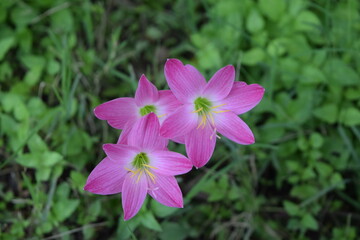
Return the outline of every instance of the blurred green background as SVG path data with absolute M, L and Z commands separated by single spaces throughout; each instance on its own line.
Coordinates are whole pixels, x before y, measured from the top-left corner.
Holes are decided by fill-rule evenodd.
M 180 0 L 134 1 L 0 0 L 0 239 L 172 239 L 319 239 L 346 240 L 359 239 L 360 229 L 360 80 L 358 70 L 360 66 L 360 3 L 356 0 L 256 0 Z M 211 161 L 205 167 L 178 178 L 185 198 L 185 209 L 175 209 L 162 206 L 149 197 L 138 215 L 130 221 L 122 221 L 121 195 L 99 196 L 83 191 L 84 184 L 89 173 L 104 156 L 101 149 L 102 143 L 114 143 L 120 132 L 108 126 L 106 122 L 95 118 L 92 109 L 99 104 L 118 97 L 133 96 L 142 72 L 161 89 L 167 88 L 162 69 L 167 58 L 177 58 L 198 68 L 208 78 L 223 65 L 232 64 L 237 68 L 237 80 L 263 85 L 267 89 L 262 102 L 252 111 L 241 116 L 255 133 L 256 143 L 250 146 L 237 145 L 223 138 L 219 141 Z M 170 149 L 184 153 L 184 147 L 171 143 Z

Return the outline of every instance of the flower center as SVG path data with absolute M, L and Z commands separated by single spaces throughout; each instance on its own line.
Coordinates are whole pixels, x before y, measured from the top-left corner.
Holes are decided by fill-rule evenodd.
M 139 154 L 138 153 L 132 163 L 133 166 L 138 169 L 138 168 L 142 168 L 144 164 L 149 164 L 149 159 L 146 154 L 147 153 L 141 152 Z
M 212 102 L 211 101 L 207 99 L 202 97 L 199 97 L 194 101 L 195 109 L 192 113 L 198 113 L 199 117 L 199 122 L 197 128 L 198 129 L 203 129 L 207 126 L 209 121 L 209 126 L 213 129 L 213 133 L 210 137 L 211 140 L 213 135 L 219 136 L 216 135 L 216 130 L 215 120 L 213 114 L 221 113 L 231 111 L 229 110 L 214 110 L 221 107 L 222 107 L 227 104 L 224 103 L 216 106 L 213 106 Z
M 195 112 L 196 112 L 200 115 L 204 115 L 210 112 L 211 106 L 212 108 L 212 103 L 207 99 L 202 97 L 198 97 L 194 102 L 195 108 Z
M 137 175 L 137 181 L 135 182 L 138 182 L 143 174 L 147 175 L 153 182 L 154 184 L 156 176 L 152 173 L 151 169 L 157 169 L 157 168 L 150 165 L 149 166 L 150 161 L 146 153 L 142 152 L 138 153 L 132 162 L 133 169 L 124 168 L 128 171 L 133 173 L 131 177 L 133 177 Z
M 155 113 L 156 109 L 157 108 L 153 105 L 147 105 L 141 108 L 140 109 L 140 115 L 143 116 L 144 116 L 152 112 Z

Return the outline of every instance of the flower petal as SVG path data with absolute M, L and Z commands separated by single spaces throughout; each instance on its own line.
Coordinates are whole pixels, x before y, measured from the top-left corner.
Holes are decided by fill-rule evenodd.
M 234 85 L 229 94 L 225 99 L 221 101 L 222 104 L 226 104 L 222 108 L 233 111 L 237 115 L 244 113 L 250 110 L 256 106 L 261 100 L 264 94 L 265 90 L 261 85 L 255 84 L 248 85 L 243 82 L 235 82 Z
M 180 107 L 164 121 L 162 125 L 160 130 L 160 134 L 164 137 L 169 138 L 174 138 L 186 134 L 193 129 L 196 128 L 198 120 L 198 115 L 197 113 L 193 113 L 193 104 L 187 104 Z
M 205 165 L 210 159 L 213 153 L 215 147 L 216 141 L 216 136 L 214 130 L 208 125 L 203 129 L 201 128 L 192 130 L 189 134 L 186 135 L 185 140 L 186 152 L 195 167 L 199 168 Z
M 94 113 L 96 117 L 102 120 L 107 120 L 110 126 L 118 129 L 122 129 L 128 121 L 132 121 L 136 119 L 140 116 L 138 112 L 138 107 L 137 107 L 133 98 L 118 98 L 113 100 L 106 102 L 98 106 L 94 109 Z
M 203 92 L 203 95 L 208 97 L 215 101 L 223 99 L 228 95 L 231 90 L 232 89 L 235 77 L 235 70 L 233 66 L 229 65 L 224 67 L 217 71 L 209 81 L 206 87 Z
M 126 123 L 122 131 L 121 132 L 121 133 L 117 142 L 117 144 L 122 144 L 127 145 L 128 136 L 133 127 L 134 123 L 133 121 L 130 121 Z
M 145 175 L 146 174 L 141 175 L 139 179 L 138 176 L 132 176 L 132 173 L 128 173 L 125 177 L 125 178 L 122 190 L 122 203 L 124 214 L 124 220 L 128 220 L 137 214 L 141 207 L 145 199 L 147 193 L 148 185 L 147 179 Z
M 251 130 L 244 121 L 239 118 L 235 113 L 231 112 L 226 112 L 222 113 L 216 114 L 214 116 L 217 130 L 220 133 L 231 140 L 237 143 L 245 145 L 253 144 L 255 141 L 254 136 Z
M 145 150 L 161 150 L 165 149 L 168 143 L 168 140 L 160 136 L 160 126 L 158 118 L 153 112 L 147 115 L 136 121 L 131 131 L 128 136 L 128 144 L 132 146 L 137 146 Z
M 166 79 L 170 88 L 173 92 L 177 99 L 183 103 L 188 103 L 192 101 L 195 95 L 200 94 L 206 85 L 206 80 L 197 69 L 190 65 L 184 66 L 180 60 L 176 59 L 168 59 L 165 65 L 165 71 L 164 69 Z
M 147 105 L 151 105 L 158 100 L 158 91 L 156 87 L 148 80 L 144 74 L 140 77 L 139 84 L 135 94 L 135 101 L 138 107 L 141 107 Z
M 177 143 L 181 144 L 185 144 L 185 135 L 180 135 L 182 136 L 178 136 L 174 138 L 169 139 Z
M 157 115 L 159 118 L 160 124 L 172 113 L 177 110 L 181 105 L 182 107 L 182 103 L 178 101 L 174 94 L 173 94 L 171 90 L 163 90 L 159 91 L 159 98 L 155 105 L 156 105 L 157 111 Z
M 85 185 L 84 190 L 97 194 L 103 195 L 114 194 L 121 192 L 123 184 L 124 178 L 127 172 L 122 166 L 112 161 L 108 158 L 105 158 L 96 166 L 90 174 Z
M 149 190 L 148 191 L 149 195 L 157 201 L 162 204 L 169 207 L 173 207 L 182 208 L 183 206 L 183 198 L 181 190 L 174 176 L 167 176 L 157 175 L 155 183 L 151 182 L 153 181 L 148 181 L 149 186 Z
M 111 161 L 116 162 L 116 164 L 120 166 L 125 167 L 131 162 L 140 151 L 140 149 L 136 147 L 120 144 L 103 144 L 103 149 Z
M 192 164 L 189 159 L 188 159 L 180 153 L 168 151 L 155 151 L 149 154 L 150 164 L 150 165 L 154 167 L 156 169 L 152 169 L 154 172 L 163 175 L 170 176 L 182 174 L 189 172 L 192 168 Z

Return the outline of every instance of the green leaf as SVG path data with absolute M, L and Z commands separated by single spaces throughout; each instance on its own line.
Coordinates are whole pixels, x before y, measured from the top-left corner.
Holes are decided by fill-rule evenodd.
M 23 80 L 31 86 L 35 85 L 40 79 L 41 76 L 46 63 L 45 58 L 41 57 L 42 56 L 29 55 L 21 58 L 21 59 L 23 63 L 29 70 L 26 74 Z
M 264 27 L 265 23 L 264 20 L 259 12 L 254 8 L 249 14 L 246 21 L 246 27 L 249 32 L 254 33 L 260 32 Z
M 308 167 L 304 169 L 301 175 L 301 179 L 304 180 L 308 180 L 316 177 L 316 175 L 313 169 L 311 168 L 313 167 Z
M 318 228 L 318 223 L 316 219 L 310 214 L 308 214 L 310 213 L 306 214 L 302 217 L 301 222 L 302 226 L 308 229 L 317 230 Z
M 74 25 L 74 19 L 71 11 L 69 10 L 71 9 L 64 9 L 60 11 L 59 11 L 52 15 L 51 16 L 51 21 L 52 29 L 59 32 L 69 32 L 73 31 Z
M 323 145 L 324 141 L 324 140 L 321 134 L 314 132 L 316 133 L 312 133 L 310 137 L 310 142 L 314 149 L 315 148 L 319 148 Z
M 57 201 L 53 208 L 52 207 L 55 216 L 58 221 L 61 222 L 63 221 L 72 215 L 72 214 L 76 209 L 79 204 L 80 201 L 77 199 L 62 199 L 61 201 Z
M 333 58 L 328 60 L 327 60 L 326 64 L 325 62 L 324 70 L 326 74 L 329 81 L 329 84 L 333 84 L 337 85 L 346 86 L 358 85 L 360 81 L 360 79 L 358 73 L 354 71 L 352 67 L 347 63 L 337 58 Z
M 317 16 L 313 13 L 310 11 L 303 11 L 296 17 L 295 24 L 294 28 L 299 31 L 319 31 L 320 26 L 321 28 L 321 23 Z
M 15 42 L 15 38 L 13 37 L 7 37 L 0 40 L 0 61 L 4 58 L 5 54 L 14 46 Z
M 22 4 L 17 4 L 17 7 L 12 9 L 11 14 L 11 18 L 12 22 L 20 28 L 23 27 L 31 22 L 31 20 L 35 18 L 38 14 L 32 6 L 24 3 L 23 1 Z
M 157 231 L 162 231 L 162 229 L 160 225 L 151 212 L 148 211 L 143 214 L 142 215 L 141 221 L 144 226 L 150 229 Z
M 337 172 L 333 173 L 330 179 L 330 184 L 333 185 L 338 185 L 336 186 L 340 189 L 344 189 L 345 186 L 344 181 L 344 180 L 341 174 Z
M 47 65 L 47 70 L 48 74 L 53 75 L 59 72 L 60 68 L 60 64 L 54 59 L 53 59 L 49 61 Z
M 275 21 L 281 17 L 285 11 L 286 7 L 286 3 L 285 0 L 260 0 L 259 5 L 261 11 L 270 19 L 274 21 Z
M 59 162 L 63 159 L 63 156 L 57 152 L 53 152 L 47 151 L 49 152 L 44 152 L 42 155 L 42 165 L 45 166 L 51 167 L 52 166 Z
M 49 167 L 41 167 L 40 169 L 39 167 L 35 173 L 37 181 L 48 181 L 50 177 L 51 171 L 52 169 Z
M 359 99 L 360 93 L 360 88 L 350 88 L 348 89 L 347 89 L 345 93 L 345 97 L 350 100 L 355 100 Z
M 301 82 L 305 84 L 315 84 L 322 83 L 326 81 L 326 79 L 323 73 L 318 68 L 308 65 L 302 69 L 302 75 L 303 75 L 300 79 Z
M 338 108 L 336 104 L 328 103 L 314 110 L 313 113 L 316 117 L 324 121 L 325 122 L 330 123 L 332 124 L 336 122 L 338 113 Z
M 41 163 L 39 159 L 41 158 L 41 153 L 26 153 L 28 154 L 24 154 L 16 158 L 16 162 L 26 167 L 36 168 L 41 166 Z
M 79 188 L 80 191 L 84 186 L 86 182 L 86 177 L 82 174 L 79 172 L 75 171 L 71 171 L 70 176 L 70 177 L 72 181 L 73 186 L 77 188 Z
M 175 208 L 169 207 L 163 205 L 152 199 L 151 202 L 151 208 L 157 216 L 163 218 L 171 215 L 179 209 Z
M 322 162 L 317 162 L 315 166 L 316 170 L 317 170 L 321 177 L 325 178 L 329 176 L 333 171 L 333 169 L 329 164 Z
M 292 202 L 285 200 L 283 204 L 284 204 L 284 207 L 286 211 L 290 216 L 294 216 L 298 215 L 300 210 L 298 205 Z
M 287 49 L 287 39 L 283 38 L 278 38 L 273 40 L 268 44 L 267 49 L 268 54 L 273 57 L 279 57 L 284 54 L 286 53 Z
M 291 196 L 297 197 L 301 199 L 305 199 L 310 197 L 314 195 L 318 192 L 318 189 L 315 187 L 311 185 L 305 184 L 301 185 L 295 185 L 292 189 L 290 193 Z
M 0 64 L 0 82 L 4 82 L 9 81 L 12 76 L 13 72 L 13 71 L 9 63 L 7 62 L 2 63 L 4 64 Z M 1 62 L 1 58 L 0 60 Z
M 347 108 L 341 111 L 340 116 L 340 122 L 348 126 L 352 126 L 359 125 L 360 123 L 360 110 L 356 108 L 352 107 L 348 108 Z
M 162 224 L 162 228 L 165 230 L 161 233 L 160 234 L 160 239 L 163 240 L 169 240 L 167 239 L 176 240 L 182 240 L 187 238 L 189 231 L 183 227 L 178 223 L 169 222 L 165 222 Z
M 29 140 L 28 142 L 28 146 L 31 152 L 44 152 L 48 151 L 47 145 L 46 144 L 38 134 L 34 134 Z
M 254 48 L 250 50 L 244 53 L 244 54 L 242 57 L 242 63 L 246 65 L 251 65 L 249 66 L 255 65 L 263 61 L 265 57 L 265 53 L 264 53 L 263 49 L 259 48 Z
M 26 167 L 37 168 L 51 167 L 63 159 L 62 155 L 56 152 L 53 152 L 47 151 L 45 152 L 41 152 L 27 153 L 20 156 L 16 159 L 16 161 Z

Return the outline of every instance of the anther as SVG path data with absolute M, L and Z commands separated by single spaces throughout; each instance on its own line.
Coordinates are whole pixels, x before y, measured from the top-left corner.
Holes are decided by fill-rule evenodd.
M 202 106 L 201 108 L 197 109 L 199 110 L 192 111 L 192 113 L 197 113 L 203 110 Z
M 149 168 L 158 169 L 156 167 L 148 165 L 149 164 L 144 164 L 142 165 Z
M 138 183 L 143 173 L 143 171 L 140 171 L 140 172 L 137 179 L 136 183 Z
M 223 110 L 219 111 L 211 111 L 214 113 L 220 113 L 229 112 L 231 110 Z
M 213 109 L 215 109 L 222 106 L 226 105 L 226 103 L 223 103 L 225 104 L 221 104 L 216 106 L 210 107 Z

